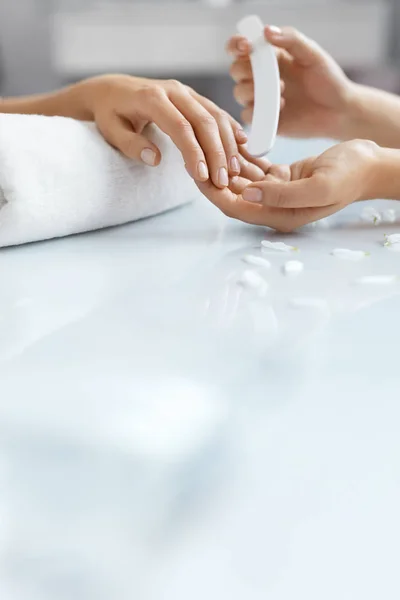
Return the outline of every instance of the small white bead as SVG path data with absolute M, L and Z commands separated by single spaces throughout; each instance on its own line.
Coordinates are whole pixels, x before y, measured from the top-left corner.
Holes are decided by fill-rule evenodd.
M 287 275 L 296 275 L 301 273 L 304 269 L 304 265 L 301 261 L 293 260 L 292 261 L 288 261 L 284 264 L 283 269 L 284 273 Z

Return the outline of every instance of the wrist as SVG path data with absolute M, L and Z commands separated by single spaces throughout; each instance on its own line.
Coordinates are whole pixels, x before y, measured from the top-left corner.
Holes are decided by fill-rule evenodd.
M 365 91 L 364 87 L 349 80 L 347 88 L 344 96 L 343 103 L 338 122 L 337 139 L 344 141 L 359 139 L 363 139 L 368 136 L 364 135 L 366 129 L 365 124 L 366 122 Z
M 382 148 L 378 146 L 375 155 L 371 172 L 370 185 L 366 199 L 387 199 L 400 200 L 400 150 L 386 148 Z

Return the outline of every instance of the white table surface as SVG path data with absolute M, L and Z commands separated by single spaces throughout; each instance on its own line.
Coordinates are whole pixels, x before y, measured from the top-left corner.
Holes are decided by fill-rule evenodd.
M 287 238 L 227 219 L 204 200 L 157 218 L 114 229 L 0 252 L 0 575 L 2 600 L 137 600 L 295 600 L 392 600 L 400 598 L 399 558 L 400 520 L 400 284 L 357 286 L 353 281 L 363 274 L 400 274 L 400 255 L 382 246 L 383 234 L 400 231 L 400 225 L 371 226 L 360 223 L 360 204 L 332 219 L 330 229 L 307 229 Z M 241 259 L 247 253 L 260 254 L 260 241 L 268 237 L 297 245 L 306 270 L 298 278 L 285 278 L 279 269 L 288 256 L 271 253 L 270 289 L 266 300 L 253 297 L 236 283 L 245 266 Z M 275 154 L 280 160 L 315 151 L 314 144 L 280 142 Z M 364 249 L 372 254 L 360 262 L 344 261 L 329 255 L 334 247 Z M 327 301 L 328 309 L 292 309 L 289 301 L 295 297 L 319 297 Z

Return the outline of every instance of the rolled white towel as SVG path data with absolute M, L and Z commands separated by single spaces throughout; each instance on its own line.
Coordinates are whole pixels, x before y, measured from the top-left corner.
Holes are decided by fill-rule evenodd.
M 159 146 L 163 157 L 160 165 L 156 169 L 128 159 L 106 143 L 94 125 L 60 117 L 0 114 L 0 247 L 59 237 L 125 223 L 160 213 L 188 202 L 200 194 L 185 169 L 182 157 L 169 138 L 154 126 L 149 127 L 148 136 Z

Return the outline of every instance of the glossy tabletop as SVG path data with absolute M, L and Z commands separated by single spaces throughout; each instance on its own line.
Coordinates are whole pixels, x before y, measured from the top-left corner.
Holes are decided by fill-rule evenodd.
M 361 205 L 351 207 L 320 226 L 306 228 L 288 237 L 227 219 L 204 199 L 159 217 L 105 231 L 0 251 L 0 583 L 2 600 L 204 600 L 353 600 L 398 599 L 400 595 L 399 561 L 400 517 L 400 282 L 357 284 L 361 276 L 400 275 L 400 255 L 383 246 L 384 234 L 400 232 L 400 222 L 375 226 L 360 221 Z M 321 149 L 323 142 L 298 143 L 279 140 L 275 160 L 286 162 Z M 239 283 L 245 270 L 257 271 L 270 285 L 264 297 Z M 292 254 L 261 251 L 260 240 L 284 241 L 300 249 Z M 330 254 L 337 247 L 364 251 L 370 254 L 360 261 L 343 260 Z M 285 276 L 281 268 L 289 258 L 303 261 L 305 270 L 296 276 Z M 264 271 L 241 260 L 248 254 L 268 258 L 273 267 Z

